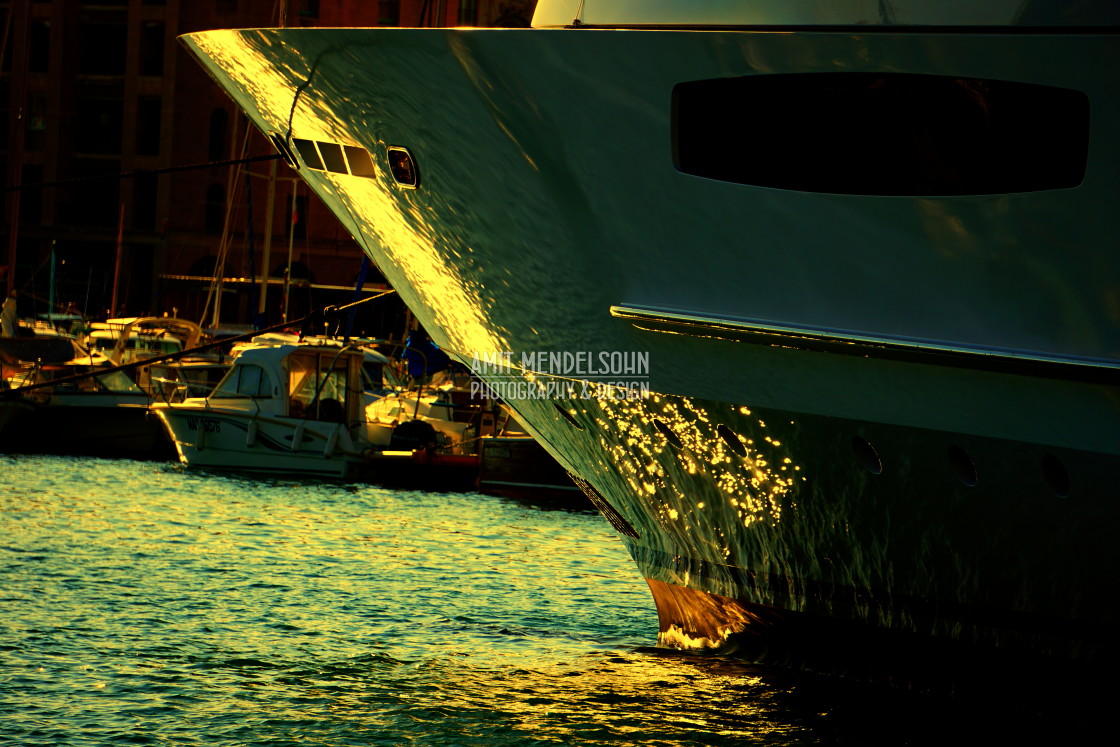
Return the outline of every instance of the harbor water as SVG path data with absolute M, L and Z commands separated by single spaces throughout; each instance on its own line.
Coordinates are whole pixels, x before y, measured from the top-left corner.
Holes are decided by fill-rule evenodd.
M 1081 722 L 1027 719 L 1023 714 L 878 691 L 732 660 L 672 654 L 656 649 L 657 620 L 649 592 L 614 530 L 594 511 L 466 493 L 428 493 L 372 486 L 252 480 L 190 472 L 172 463 L 33 456 L 0 456 L 0 742 L 21 745 L 155 744 L 160 745 L 881 745 L 965 743 L 1077 744 Z

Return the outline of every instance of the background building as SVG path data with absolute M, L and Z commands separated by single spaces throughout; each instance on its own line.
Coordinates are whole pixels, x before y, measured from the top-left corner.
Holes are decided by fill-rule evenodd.
M 264 26 L 528 26 L 536 0 L 0 0 L 0 145 L 5 177 L 4 249 L 0 251 L 0 282 L 19 293 L 20 315 L 44 314 L 53 296 L 56 312 L 68 307 L 88 317 L 171 313 L 210 325 L 216 323 L 274 323 L 304 315 L 309 309 L 350 300 L 363 257 L 355 242 L 281 160 L 256 160 L 276 153 L 270 144 L 252 127 L 175 39 L 181 34 L 204 29 Z M 375 269 L 370 271 L 366 288 L 385 283 Z M 254 280 L 266 272 L 274 279 L 266 291 Z M 213 278 L 228 278 L 218 289 Z M 380 314 L 375 323 L 393 323 Z

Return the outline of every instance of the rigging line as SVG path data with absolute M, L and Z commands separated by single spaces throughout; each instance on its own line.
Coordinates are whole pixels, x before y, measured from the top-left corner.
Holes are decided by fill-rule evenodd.
M 265 161 L 276 160 L 282 158 L 279 153 L 274 154 L 238 159 L 168 167 L 156 169 L 144 169 L 114 174 L 97 175 L 30 184 L 23 184 L 4 188 L 2 192 L 20 191 L 35 188 L 42 189 L 81 183 L 114 179 L 118 180 L 148 175 L 155 175 L 193 170 L 221 167 Z
M 311 65 L 306 78 L 295 90 L 287 122 L 287 131 L 283 137 L 283 141 L 291 151 L 292 131 L 295 111 L 299 100 L 306 89 L 310 86 L 320 64 L 325 56 L 341 51 L 341 47 L 334 45 L 319 53 Z M 297 165 L 293 162 L 292 167 L 298 169 Z
M 216 327 L 220 326 L 220 315 L 222 279 L 225 273 L 225 266 L 233 240 L 230 230 L 233 213 L 241 185 L 238 177 L 243 169 L 245 156 L 248 151 L 251 129 L 247 118 L 244 118 L 245 130 L 239 153 L 242 158 L 229 160 L 238 162 L 238 168 L 230 171 L 227 181 L 227 198 L 225 214 L 213 281 L 199 323 L 205 323 L 205 317 L 213 301 L 213 320 L 211 326 Z M 232 154 L 237 145 L 233 141 L 230 149 Z
M 11 389 L 0 389 L 0 400 L 11 399 L 18 394 L 61 384 L 74 382 L 119 371 L 124 371 L 143 366 L 172 360 L 210 350 L 222 346 L 250 340 L 254 337 L 329 317 L 340 317 L 344 313 L 355 307 L 395 293 L 393 288 L 370 297 L 341 306 L 329 306 L 312 312 L 306 316 L 296 320 L 281 323 L 262 329 L 200 345 L 189 349 L 154 357 L 135 360 L 128 363 L 113 366 L 97 367 L 91 371 Z
M 285 136 L 285 142 L 290 148 L 291 144 L 294 115 L 299 99 L 306 88 L 309 87 L 316 72 L 322 55 L 319 55 L 313 63 L 305 81 L 300 84 L 295 90 L 289 114 Z

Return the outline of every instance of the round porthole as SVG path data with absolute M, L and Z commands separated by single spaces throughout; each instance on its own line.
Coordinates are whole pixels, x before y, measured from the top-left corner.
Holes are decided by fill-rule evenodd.
M 553 403 L 559 415 L 572 426 L 579 430 L 584 430 L 583 426 L 577 421 L 572 413 L 567 409 L 558 404 Z
M 717 433 L 731 451 L 740 456 L 746 456 L 747 452 L 746 446 L 738 435 L 729 426 L 720 423 L 717 427 Z
M 678 450 L 683 448 L 683 442 L 674 430 L 666 423 L 660 419 L 653 419 L 653 426 L 663 435 L 668 443 L 674 448 Z
M 407 148 L 396 146 L 389 146 L 387 152 L 389 171 L 397 183 L 405 187 L 416 188 L 419 184 L 419 174 L 417 165 L 412 155 Z
M 858 461 L 870 472 L 877 475 L 881 473 L 883 469 L 881 460 L 873 446 L 866 440 L 858 436 L 854 436 L 851 442 L 853 450 Z

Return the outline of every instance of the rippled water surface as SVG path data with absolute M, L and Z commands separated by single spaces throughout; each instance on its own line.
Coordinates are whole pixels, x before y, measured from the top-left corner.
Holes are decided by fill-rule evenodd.
M 1003 714 L 958 713 L 941 705 L 877 695 L 725 660 L 689 658 L 655 651 L 656 617 L 648 590 L 607 521 L 590 511 L 561 510 L 480 495 L 392 491 L 372 486 L 253 481 L 186 472 L 171 464 L 85 459 L 0 456 L 0 738 L 16 744 L 445 745 L 538 745 L 911 744 L 992 730 L 1007 736 L 1016 730 Z

